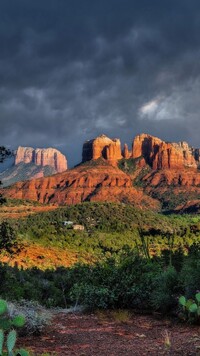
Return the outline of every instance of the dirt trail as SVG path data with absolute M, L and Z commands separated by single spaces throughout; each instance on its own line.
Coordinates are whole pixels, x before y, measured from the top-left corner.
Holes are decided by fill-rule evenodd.
M 38 354 L 45 352 L 54 353 L 57 355 L 82 356 L 91 356 L 95 355 L 104 356 L 137 356 L 150 355 L 154 356 L 161 355 L 180 355 L 195 356 L 200 355 L 200 331 L 198 326 L 192 326 L 179 324 L 175 324 L 168 320 L 158 320 L 150 316 L 143 316 L 133 315 L 129 320 L 124 323 L 115 321 L 111 318 L 102 318 L 93 314 L 67 314 L 63 313 L 56 314 L 49 329 L 45 335 L 40 336 L 21 338 L 19 341 L 21 345 L 32 350 Z M 171 347 L 166 346 L 167 336 L 169 336 Z

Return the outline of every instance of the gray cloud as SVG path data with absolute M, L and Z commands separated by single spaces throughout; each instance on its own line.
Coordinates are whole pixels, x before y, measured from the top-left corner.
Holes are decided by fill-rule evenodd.
M 200 86 L 200 3 L 196 0 L 188 1 L 170 0 L 163 2 L 159 0 L 111 0 L 107 1 L 87 0 L 45 0 L 41 2 L 28 0 L 2 0 L 0 4 L 0 102 L 1 144 L 8 145 L 14 148 L 18 145 L 29 145 L 41 147 L 55 146 L 68 156 L 71 165 L 77 163 L 81 157 L 81 148 L 84 141 L 102 133 L 115 137 L 119 137 L 130 144 L 135 134 L 145 132 L 155 135 L 167 140 L 188 140 L 193 146 L 200 146 L 199 114 L 200 110 L 199 98 Z

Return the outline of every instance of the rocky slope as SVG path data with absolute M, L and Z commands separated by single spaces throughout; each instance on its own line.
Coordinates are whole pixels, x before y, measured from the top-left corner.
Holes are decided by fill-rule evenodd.
M 41 178 L 46 176 L 50 176 L 56 173 L 56 171 L 53 167 L 49 166 L 38 166 L 33 163 L 20 163 L 12 166 L 4 171 L 4 172 L 0 173 L 0 179 L 2 182 L 4 187 L 10 186 L 11 185 L 19 181 L 23 181 L 30 180 L 36 178 Z
M 21 181 L 53 175 L 53 174 L 63 172 L 67 170 L 67 161 L 65 156 L 60 152 L 56 149 L 51 148 L 43 149 L 34 149 L 30 147 L 23 147 L 19 146 L 15 154 L 14 160 L 14 164 L 12 164 L 6 169 L 0 173 L 0 179 L 2 182 L 4 187 L 8 186 L 18 181 Z
M 42 178 L 24 182 L 19 182 L 8 188 L 3 190 L 6 197 L 32 200 L 44 203 L 73 204 L 79 203 L 85 201 L 105 201 L 131 203 L 142 208 L 144 207 L 154 209 L 159 209 L 159 203 L 155 200 L 147 196 L 140 190 L 133 187 L 131 177 L 119 169 L 100 160 L 96 165 L 85 164 L 71 170 L 49 177 Z
M 166 169 L 162 170 L 152 170 L 145 174 L 145 170 L 141 171 L 143 174 L 140 173 L 140 182 L 143 187 L 143 191 L 148 195 L 157 199 L 161 202 L 164 209 L 169 210 L 179 211 L 183 211 L 183 207 L 187 204 L 192 209 L 193 204 L 197 205 L 196 204 L 198 199 L 200 203 L 200 171 L 193 169 L 170 169 Z

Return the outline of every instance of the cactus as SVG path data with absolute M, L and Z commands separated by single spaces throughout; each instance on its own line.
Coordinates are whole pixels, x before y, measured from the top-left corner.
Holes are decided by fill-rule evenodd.
M 15 330 L 11 330 L 8 335 L 7 338 L 7 343 L 6 341 L 8 353 L 9 356 L 13 356 L 13 349 L 14 349 L 17 337 L 16 331 Z
M 20 350 L 16 350 L 15 355 L 18 356 L 29 356 L 29 353 L 24 349 L 18 349 Z
M 0 299 L 0 315 L 5 314 L 3 313 L 7 312 L 7 304 L 4 300 Z
M 11 319 L 8 314 L 8 309 L 6 301 L 0 299 L 0 356 L 5 355 L 12 356 L 16 355 L 21 356 L 27 356 L 29 355 L 27 351 L 23 349 L 21 349 L 15 352 L 13 350 L 15 346 L 17 337 L 17 333 L 13 328 L 11 331 L 11 328 L 16 327 L 23 327 L 25 323 L 25 319 L 24 316 L 19 315 Z M 3 350 L 5 335 L 8 337 L 6 339 L 7 353 L 4 353 Z
M 0 355 L 2 355 L 3 351 L 4 336 L 4 334 L 3 330 L 0 330 Z
M 196 293 L 196 294 L 194 299 L 186 299 L 185 296 L 181 296 L 179 299 L 179 304 L 181 305 L 185 316 L 188 321 L 197 321 L 200 317 L 200 292 Z
M 12 325 L 16 327 L 23 327 L 25 323 L 25 319 L 24 316 L 20 315 L 15 317 L 14 317 L 12 321 Z

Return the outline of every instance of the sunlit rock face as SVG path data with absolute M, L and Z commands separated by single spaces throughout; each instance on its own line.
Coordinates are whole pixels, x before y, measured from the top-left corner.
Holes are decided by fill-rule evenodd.
M 59 173 L 63 172 L 68 169 L 67 168 L 67 160 L 65 156 L 59 151 L 57 149 L 51 148 L 42 149 L 38 148 L 35 149 L 30 147 L 23 147 L 19 146 L 16 152 L 15 159 L 15 165 L 22 163 L 28 164 L 29 163 L 33 163 L 38 166 L 43 166 L 41 167 L 48 166 L 54 168 L 55 172 Z
M 142 134 L 135 137 L 132 148 L 132 157 L 135 158 L 144 157 L 146 163 L 150 165 L 154 169 L 180 169 L 188 167 L 193 168 L 197 168 L 197 162 L 195 159 L 195 151 L 197 156 L 199 154 L 186 143 L 187 142 L 171 143 L 165 142 L 156 137 L 146 134 Z
M 99 158 L 103 158 L 111 163 L 115 164 L 118 160 L 122 158 L 121 147 L 121 143 L 119 139 L 111 139 L 104 135 L 101 135 L 96 138 L 89 141 L 86 141 L 83 146 L 82 157 L 82 162 L 85 162 L 91 160 L 95 160 Z

